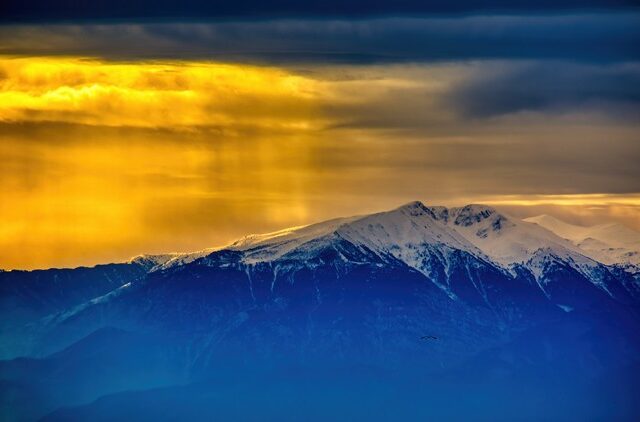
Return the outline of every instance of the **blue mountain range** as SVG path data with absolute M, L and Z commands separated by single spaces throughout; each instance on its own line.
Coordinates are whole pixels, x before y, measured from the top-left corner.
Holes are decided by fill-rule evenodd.
M 457 208 L 431 207 L 416 201 L 388 212 L 339 219 L 244 238 L 227 246 L 191 253 L 139 256 L 127 262 L 87 268 L 0 272 L 0 420 L 388 420 L 638 420 L 640 413 L 640 268 L 634 263 L 602 261 L 593 252 L 541 225 L 515 218 L 481 204 Z

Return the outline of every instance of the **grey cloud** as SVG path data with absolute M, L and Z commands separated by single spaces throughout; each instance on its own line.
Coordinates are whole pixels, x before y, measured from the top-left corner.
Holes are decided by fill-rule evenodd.
M 606 125 L 611 124 L 636 126 L 640 112 L 640 62 L 611 64 L 596 64 L 554 60 L 524 61 L 485 61 L 455 65 L 405 66 L 416 71 L 403 74 L 396 67 L 388 71 L 380 70 L 381 79 L 398 77 L 411 83 L 404 85 L 378 85 L 374 78 L 362 95 L 367 101 L 328 104 L 325 111 L 331 118 L 337 128 L 361 128 L 415 132 L 432 136 L 461 136 L 473 130 L 476 134 L 485 130 L 484 120 L 504 119 L 502 123 L 496 121 L 488 135 L 505 135 L 501 131 L 517 127 L 527 120 L 537 122 L 565 118 L 564 123 L 569 125 L 589 119 L 592 124 Z M 357 67 L 350 67 L 358 77 Z M 343 95 L 357 96 L 353 91 Z
M 457 110 L 466 117 L 476 117 L 483 118 L 528 111 L 539 112 L 571 112 L 577 110 L 601 111 L 619 118 L 633 118 L 640 113 L 640 67 L 638 63 L 610 65 L 580 65 L 573 63 L 551 61 L 497 66 L 490 71 L 479 72 L 457 86 L 445 96 L 445 103 Z
M 203 59 L 279 63 L 315 63 L 336 62 L 345 63 L 447 61 L 482 59 L 545 59 L 557 58 L 596 62 L 629 61 L 640 59 L 640 14 L 634 13 L 520 16 L 479 16 L 412 18 L 384 18 L 357 20 L 317 20 L 307 19 L 233 22 L 184 23 L 130 23 L 91 25 L 0 25 L 1 52 L 8 54 L 58 54 L 87 55 L 127 60 L 168 58 L 173 59 Z
M 242 16 L 250 19 L 278 16 L 332 17 L 341 16 L 354 17 L 398 15 L 456 14 L 485 13 L 530 12 L 535 11 L 548 13 L 572 10 L 637 10 L 637 2 L 633 0 L 459 0 L 397 0 L 391 1 L 369 0 L 330 0 L 320 1 L 272 0 L 268 2 L 256 0 L 212 1 L 193 0 L 169 1 L 138 0 L 134 2 L 127 0 L 94 0 L 90 2 L 82 2 L 71 0 L 31 0 L 27 2 L 18 0 L 4 0 L 0 17 L 0 21 L 34 21 L 38 22 L 78 20 L 145 19 L 176 17 L 201 19 L 206 18 L 225 18 Z

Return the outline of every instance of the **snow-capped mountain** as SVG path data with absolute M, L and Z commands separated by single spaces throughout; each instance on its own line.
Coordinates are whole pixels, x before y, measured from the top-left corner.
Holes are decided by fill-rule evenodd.
M 270 233 L 249 235 L 227 246 L 208 249 L 192 253 L 177 253 L 161 255 L 143 255 L 133 258 L 131 262 L 148 262 L 152 271 L 188 263 L 219 250 L 233 250 L 245 253 L 243 262 L 252 263 L 272 261 L 312 241 L 318 241 L 330 235 L 338 235 L 356 244 L 365 246 L 381 255 L 392 254 L 409 265 L 417 268 L 416 257 L 411 251 L 422 245 L 438 246 L 464 251 L 508 269 L 515 264 L 526 264 L 539 250 L 582 265 L 593 265 L 595 261 L 607 264 L 580 247 L 564 232 L 542 224 L 537 217 L 521 220 L 507 215 L 485 205 L 469 205 L 457 208 L 428 207 L 420 202 L 412 202 L 390 211 L 369 215 L 335 219 L 310 225 L 290 228 Z M 633 245 L 633 232 L 629 228 L 624 242 L 609 240 L 611 244 Z M 614 228 L 619 231 L 619 225 L 605 225 L 593 227 L 600 230 L 611 227 L 608 239 L 615 239 Z
M 457 379 L 462 375 L 452 371 L 464 364 L 463 374 L 477 373 L 481 380 L 508 371 L 521 383 L 521 377 L 548 372 L 561 381 L 578 377 L 584 383 L 602 374 L 602 369 L 632 364 L 640 352 L 636 334 L 640 328 L 640 283 L 635 272 L 600 262 L 573 242 L 534 222 L 523 221 L 481 204 L 449 209 L 413 202 L 387 212 L 338 219 L 264 234 L 247 236 L 228 245 L 196 252 L 138 256 L 125 263 L 65 270 L 0 272 L 0 351 L 4 358 L 23 358 L 0 362 L 0 388 L 11 388 L 11 400 L 54 392 L 55 401 L 44 401 L 42 413 L 55 406 L 72 405 L 69 398 L 82 397 L 89 401 L 108 393 L 201 381 L 229 371 L 234 375 L 276 367 L 376 367 L 428 376 L 444 372 Z M 425 334 L 436 338 L 425 343 Z
M 451 255 L 462 253 L 514 276 L 519 269 L 528 269 L 544 291 L 547 273 L 561 264 L 578 273 L 611 296 L 620 290 L 615 286 L 609 286 L 604 265 L 611 263 L 585 249 L 539 223 L 535 218 L 523 220 L 502 213 L 491 207 L 476 204 L 453 208 L 434 206 L 430 207 L 416 201 L 392 210 L 368 215 L 335 219 L 311 225 L 291 228 L 265 234 L 249 235 L 227 246 L 190 253 L 142 256 L 134 258 L 132 262 L 147 263 L 151 271 L 163 270 L 195 261 L 221 251 L 235 251 L 241 254 L 240 261 L 248 265 L 273 262 L 294 253 L 301 258 L 298 263 L 305 263 L 305 255 L 310 256 L 321 247 L 327 247 L 338 241 L 345 241 L 359 250 L 374 254 L 382 260 L 392 257 L 433 279 L 438 266 L 433 263 L 444 264 L 445 275 L 449 273 Z M 439 285 L 448 295 L 453 294 L 445 283 Z M 628 232 L 625 245 L 633 245 Z
M 640 233 L 619 223 L 608 223 L 591 226 L 580 226 L 570 224 L 548 215 L 541 215 L 524 219 L 524 221 L 534 223 L 573 243 L 587 256 L 605 264 L 628 264 L 640 266 Z
M 219 248 L 207 248 L 196 252 L 177 252 L 164 254 L 146 255 L 141 255 L 131 258 L 127 263 L 140 265 L 147 269 L 149 272 L 166 269 L 175 266 L 187 264 L 212 253 Z
M 550 254 L 566 259 L 571 259 L 577 263 L 587 265 L 592 263 L 590 259 L 586 259 L 581 250 L 565 240 L 546 230 L 500 212 L 491 207 L 480 205 L 469 205 L 464 207 L 447 209 L 442 207 L 435 207 L 434 211 L 442 221 L 457 232 L 496 262 L 507 267 L 514 264 L 523 264 L 530 260 L 538 251 L 543 250 Z

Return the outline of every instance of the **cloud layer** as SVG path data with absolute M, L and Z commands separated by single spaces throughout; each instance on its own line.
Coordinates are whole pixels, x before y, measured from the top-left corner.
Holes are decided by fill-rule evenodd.
M 389 15 L 460 14 L 496 12 L 553 12 L 573 10 L 626 10 L 637 8 L 637 2 L 630 0 L 465 0 L 460 1 L 440 0 L 352 0 L 348 1 L 332 0 L 319 1 L 273 0 L 267 2 L 256 0 L 214 1 L 196 0 L 165 0 L 161 1 L 141 0 L 134 2 L 126 0 L 95 0 L 88 2 L 69 0 L 34 0 L 27 2 L 16 0 L 4 0 L 0 20 L 13 21 L 89 20 L 124 19 L 183 18 L 210 19 L 245 17 L 250 19 L 279 16 L 331 17 L 340 16 L 353 18 L 376 15 Z
M 125 64 L 76 59 L 8 58 L 0 61 L 0 120 L 8 122 L 46 121 L 98 125 L 185 129 L 202 126 L 233 129 L 248 126 L 275 129 L 311 123 L 309 117 L 317 107 L 319 88 L 313 80 L 272 68 L 204 63 Z
M 397 18 L 391 17 L 357 20 L 317 20 L 303 19 L 191 23 L 187 22 L 98 24 L 88 25 L 61 24 L 57 25 L 0 25 L 1 52 L 5 54 L 32 55 L 64 55 L 97 56 L 109 59 L 135 60 L 144 59 L 175 59 L 255 62 L 284 64 L 291 63 L 350 63 L 440 61 L 490 59 L 556 59 L 601 62 L 640 60 L 640 13 L 600 13 L 565 15 L 478 15 L 454 17 Z
M 49 23 L 44 13 L 44 23 L 0 25 L 0 190 L 4 196 L 0 204 L 0 268 L 87 264 L 124 259 L 140 253 L 198 249 L 227 242 L 250 232 L 262 232 L 338 216 L 377 211 L 419 198 L 429 204 L 457 205 L 480 202 L 499 205 L 517 214 L 552 213 L 582 224 L 613 217 L 640 229 L 640 49 L 640 16 L 637 12 L 573 13 L 450 15 L 350 19 L 294 16 L 288 19 L 194 22 Z M 535 7 L 547 12 L 556 6 L 542 2 Z M 574 7 L 571 1 L 557 7 Z

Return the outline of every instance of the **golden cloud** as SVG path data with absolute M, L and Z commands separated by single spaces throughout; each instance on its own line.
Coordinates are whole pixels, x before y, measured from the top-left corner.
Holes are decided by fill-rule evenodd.
M 523 215 L 551 212 L 585 224 L 614 218 L 640 228 L 640 197 L 637 193 L 637 128 L 580 116 L 513 116 L 508 119 L 462 120 L 440 102 L 441 96 L 471 73 L 484 70 L 477 65 L 327 66 L 308 69 L 303 73 L 280 68 L 200 62 L 120 62 L 62 57 L 34 58 L 0 57 L 0 250 L 0 268 L 31 268 L 119 261 L 140 253 L 196 250 L 225 243 L 252 232 L 264 232 L 340 216 L 380 211 L 417 198 L 434 205 L 492 204 Z
M 52 121 L 92 125 L 175 128 L 186 128 L 201 126 L 237 127 L 245 124 L 260 128 L 306 128 L 314 123 L 320 87 L 316 81 L 273 68 L 200 62 L 178 63 L 107 63 L 96 60 L 72 58 L 2 58 L 0 64 L 0 120 L 5 122 Z

